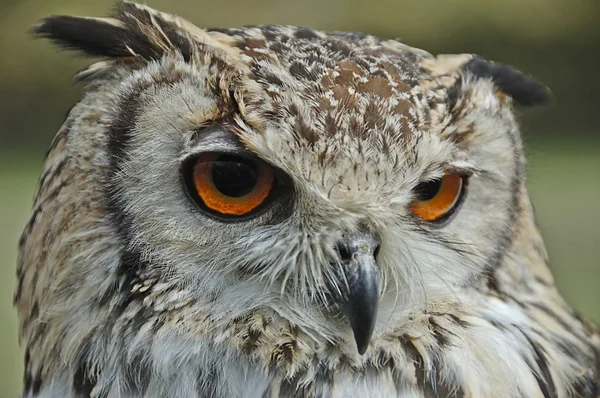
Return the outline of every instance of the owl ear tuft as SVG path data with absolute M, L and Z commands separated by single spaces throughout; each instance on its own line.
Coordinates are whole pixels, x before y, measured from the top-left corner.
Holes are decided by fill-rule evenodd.
M 532 106 L 546 104 L 552 100 L 552 95 L 549 89 L 541 83 L 533 78 L 507 65 L 492 62 L 478 57 L 474 57 L 462 67 L 464 71 L 480 78 L 490 78 L 498 89 L 501 92 L 513 98 L 516 103 L 523 106 Z
M 119 21 L 106 18 L 93 18 L 66 16 L 50 16 L 42 20 L 40 24 L 34 26 L 32 30 L 33 34 L 40 37 L 47 38 L 68 49 L 80 50 L 87 54 L 92 56 L 115 57 L 132 56 L 127 44 L 133 44 L 131 38 L 126 30 Z
M 113 58 L 126 57 L 140 57 L 147 60 L 159 58 L 167 52 L 179 52 L 188 60 L 191 56 L 191 47 L 189 39 L 182 33 L 175 21 L 170 19 L 167 14 L 160 13 L 142 5 L 128 2 L 119 2 L 112 18 L 99 18 L 64 16 L 51 16 L 44 19 L 32 29 L 33 34 L 37 36 L 47 38 L 68 49 L 80 50 L 89 55 Z

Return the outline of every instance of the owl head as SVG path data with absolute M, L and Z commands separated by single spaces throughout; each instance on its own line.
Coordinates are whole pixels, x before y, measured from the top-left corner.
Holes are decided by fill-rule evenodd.
M 34 214 L 22 237 L 16 300 L 29 349 L 43 350 L 67 362 L 87 357 L 88 369 L 98 367 L 120 347 L 116 335 L 141 347 L 167 324 L 169 333 L 215 344 L 235 344 L 243 351 L 247 343 L 230 342 L 236 333 L 211 335 L 211 331 L 260 322 L 277 322 L 318 348 L 336 343 L 349 353 L 365 353 L 370 341 L 427 307 L 460 305 L 459 292 L 467 286 L 485 285 L 488 273 L 505 259 L 527 205 L 523 171 L 523 156 L 514 107 L 544 103 L 549 97 L 546 87 L 511 68 L 467 54 L 435 56 L 397 42 L 360 34 L 321 32 L 292 26 L 263 26 L 234 29 L 201 29 L 180 18 L 124 1 L 110 18 L 49 17 L 34 32 L 66 47 L 104 58 L 75 76 L 84 88 L 83 98 L 74 106 L 52 144 L 37 191 Z M 36 372 L 48 372 L 42 362 Z

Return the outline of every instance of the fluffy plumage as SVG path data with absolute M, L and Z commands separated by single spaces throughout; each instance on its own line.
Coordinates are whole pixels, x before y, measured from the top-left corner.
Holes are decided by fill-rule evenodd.
M 524 179 L 524 157 L 513 104 L 532 105 L 548 100 L 548 89 L 513 69 L 469 55 L 434 56 L 398 42 L 355 33 L 327 33 L 289 26 L 264 26 L 235 29 L 201 29 L 180 18 L 124 1 L 110 18 L 49 17 L 33 30 L 67 47 L 105 58 L 76 76 L 86 90 L 52 142 L 36 192 L 33 212 L 20 243 L 16 300 L 26 352 L 24 397 L 362 397 L 598 397 L 600 344 L 597 328 L 576 315 L 555 289 L 542 239 L 536 226 Z M 205 215 L 187 195 L 180 180 L 180 164 L 195 153 L 224 150 L 259 157 L 289 176 L 294 189 L 254 217 L 230 223 Z M 376 255 L 380 281 L 379 310 L 374 332 L 364 356 L 359 354 L 349 325 L 330 299 L 345 288 L 339 279 L 337 242 L 349 233 L 365 226 L 379 235 L 381 243 Z M 423 223 L 407 211 L 417 185 L 455 169 L 470 175 L 468 191 L 455 215 L 440 226 Z

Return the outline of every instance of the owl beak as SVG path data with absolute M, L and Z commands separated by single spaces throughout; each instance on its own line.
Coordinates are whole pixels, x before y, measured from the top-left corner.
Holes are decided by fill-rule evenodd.
M 370 341 L 376 323 L 379 297 L 379 268 L 376 262 L 376 253 L 380 243 L 379 235 L 368 231 L 345 236 L 338 246 L 346 281 L 346 292 L 342 298 L 342 312 L 348 320 L 352 328 L 358 351 L 361 355 L 365 353 Z

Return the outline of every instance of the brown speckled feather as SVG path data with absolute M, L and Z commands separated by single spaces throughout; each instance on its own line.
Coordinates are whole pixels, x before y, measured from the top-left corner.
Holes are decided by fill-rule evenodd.
M 184 20 L 134 3 L 122 2 L 110 18 L 49 17 L 34 29 L 37 34 L 103 59 L 76 75 L 86 91 L 53 140 L 41 174 L 31 217 L 21 238 L 16 299 L 26 354 L 23 397 L 597 397 L 599 393 L 600 338 L 597 327 L 575 314 L 556 291 L 542 238 L 536 226 L 523 175 L 525 160 L 513 106 L 543 103 L 550 95 L 543 85 L 513 69 L 469 54 L 436 56 L 397 42 L 354 33 L 326 33 L 298 27 L 265 26 L 230 29 L 201 29 Z M 221 153 L 265 161 L 285 183 L 253 217 L 223 219 L 211 214 L 194 199 L 185 183 L 186 165 L 204 153 Z M 376 237 L 377 246 L 371 256 L 376 269 L 378 313 L 363 356 L 340 301 L 351 293 L 351 281 L 340 277 L 344 254 L 339 243 L 365 231 Z M 460 173 L 466 187 L 451 216 L 439 223 L 424 222 L 409 211 L 419 187 L 448 173 Z

